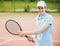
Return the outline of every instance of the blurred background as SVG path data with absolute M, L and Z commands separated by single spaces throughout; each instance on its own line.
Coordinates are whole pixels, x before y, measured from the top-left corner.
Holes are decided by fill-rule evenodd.
M 0 12 L 37 12 L 37 9 L 36 5 L 39 0 L 0 0 Z M 60 12 L 60 0 L 44 0 L 47 4 L 47 10 L 45 11 L 50 12 Z

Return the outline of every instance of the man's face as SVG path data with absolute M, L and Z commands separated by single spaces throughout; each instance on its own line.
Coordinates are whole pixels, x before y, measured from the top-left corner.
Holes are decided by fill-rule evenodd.
M 45 13 L 46 9 L 46 7 L 44 7 L 38 6 L 40 7 L 36 7 L 38 8 L 38 12 L 42 15 Z

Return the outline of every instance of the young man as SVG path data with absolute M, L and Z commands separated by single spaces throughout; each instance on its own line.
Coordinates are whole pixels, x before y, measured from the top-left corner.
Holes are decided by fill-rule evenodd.
M 36 35 L 36 46 L 53 46 L 52 41 L 52 28 L 53 20 L 52 16 L 48 14 L 44 11 L 46 11 L 46 3 L 44 1 L 40 1 L 37 3 L 38 13 L 38 14 L 36 18 L 36 23 L 37 29 L 33 30 L 35 31 L 29 32 L 20 32 L 19 34 L 20 36 L 31 35 Z M 28 39 L 30 40 L 29 37 Z

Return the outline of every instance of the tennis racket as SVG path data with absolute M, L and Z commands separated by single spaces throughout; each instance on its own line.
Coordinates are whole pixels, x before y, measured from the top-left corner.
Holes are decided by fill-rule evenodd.
M 8 32 L 13 35 L 20 35 L 16 32 L 18 32 L 22 31 L 22 29 L 20 25 L 18 24 L 19 23 L 14 20 L 7 20 L 5 24 L 5 27 Z M 25 37 L 28 38 L 27 34 Z M 33 42 L 34 42 L 33 38 L 32 41 Z

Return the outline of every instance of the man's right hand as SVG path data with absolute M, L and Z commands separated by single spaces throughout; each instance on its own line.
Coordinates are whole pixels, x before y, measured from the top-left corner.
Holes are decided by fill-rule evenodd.
M 27 37 L 28 41 L 33 41 L 34 42 L 33 38 L 30 36 Z

